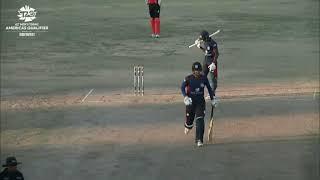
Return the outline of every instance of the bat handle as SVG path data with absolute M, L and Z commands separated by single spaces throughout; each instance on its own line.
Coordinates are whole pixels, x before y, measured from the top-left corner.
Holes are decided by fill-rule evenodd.
M 187 46 L 190 48 L 194 46 L 195 46 L 195 44 L 191 44 L 193 45 Z

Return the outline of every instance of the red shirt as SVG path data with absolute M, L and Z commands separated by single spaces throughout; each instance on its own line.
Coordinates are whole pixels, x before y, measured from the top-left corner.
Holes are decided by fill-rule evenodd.
M 158 4 L 158 0 L 148 0 L 148 4 Z

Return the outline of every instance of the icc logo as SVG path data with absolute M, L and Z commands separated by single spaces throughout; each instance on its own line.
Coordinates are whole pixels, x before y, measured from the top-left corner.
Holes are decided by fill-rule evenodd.
M 22 7 L 18 10 L 18 15 L 16 15 L 20 18 L 18 19 L 21 20 L 25 22 L 30 22 L 34 20 L 35 18 L 36 20 L 36 13 L 37 13 L 34 8 L 32 8 L 27 5 L 26 5 Z

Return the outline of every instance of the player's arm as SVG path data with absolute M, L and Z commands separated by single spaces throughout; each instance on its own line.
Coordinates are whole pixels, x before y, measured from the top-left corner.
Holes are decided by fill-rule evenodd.
M 185 78 L 182 83 L 181 86 L 181 92 L 184 97 L 188 96 L 187 95 L 186 90 L 187 85 L 187 81 L 186 78 Z
M 219 55 L 218 45 L 215 43 L 213 50 L 214 56 L 214 61 L 217 61 L 217 59 Z
M 181 88 L 182 95 L 184 96 L 184 104 L 187 106 L 192 105 L 192 100 L 188 95 L 186 91 L 186 87 L 187 89 L 189 82 L 188 84 L 188 80 L 186 77 L 182 83 Z
M 203 39 L 202 41 L 199 37 L 198 39 L 196 39 L 194 44 L 197 46 L 195 47 L 197 47 L 203 51 L 204 53 L 205 51 L 205 47 L 203 47 Z
M 204 47 L 200 45 L 199 49 L 201 49 L 205 54 L 205 48 Z

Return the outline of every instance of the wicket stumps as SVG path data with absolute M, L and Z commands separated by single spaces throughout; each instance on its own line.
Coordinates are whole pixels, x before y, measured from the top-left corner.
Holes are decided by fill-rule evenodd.
M 135 97 L 136 95 L 143 96 L 144 94 L 144 66 L 142 65 L 134 65 L 133 73 L 134 75 L 134 93 Z

